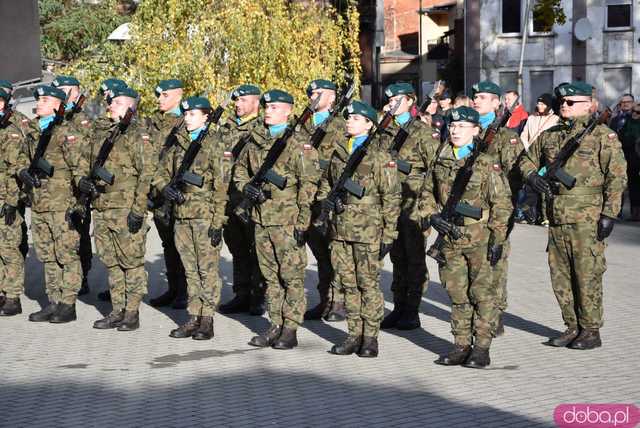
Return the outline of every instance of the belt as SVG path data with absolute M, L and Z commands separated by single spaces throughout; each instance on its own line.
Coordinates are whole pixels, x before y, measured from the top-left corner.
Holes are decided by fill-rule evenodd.
M 277 189 L 269 191 L 270 190 L 265 190 L 264 193 L 267 199 L 276 200 L 290 199 L 293 196 L 297 195 L 297 189 L 294 185 L 281 190 Z
M 575 187 L 571 189 L 567 189 L 562 185 L 558 185 L 557 195 L 597 195 L 603 193 L 603 186 L 583 186 Z
M 346 198 L 345 204 L 350 205 L 376 205 L 380 204 L 380 200 L 379 196 L 365 196 L 361 198 L 360 199 L 354 196 L 350 195 Z

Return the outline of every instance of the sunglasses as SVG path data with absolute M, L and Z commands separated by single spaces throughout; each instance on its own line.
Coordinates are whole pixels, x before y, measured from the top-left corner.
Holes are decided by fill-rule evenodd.
M 560 104 L 560 105 L 567 104 L 567 106 L 572 107 L 574 104 L 579 103 L 583 103 L 590 102 L 590 100 L 575 100 L 561 99 Z

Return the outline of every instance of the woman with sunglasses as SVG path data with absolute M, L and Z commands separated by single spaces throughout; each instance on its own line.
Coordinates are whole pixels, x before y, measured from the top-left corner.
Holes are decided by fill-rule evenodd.
M 548 130 L 532 143 L 520 163 L 520 168 L 527 182 L 533 189 L 550 197 L 548 254 L 552 286 L 561 310 L 567 331 L 547 342 L 551 346 L 586 350 L 601 346 L 599 330 L 603 323 L 602 277 L 606 269 L 604 253 L 606 245 L 604 240 L 611 234 L 616 216 L 620 209 L 622 193 L 626 183 L 625 175 L 626 165 L 616 133 L 604 125 L 597 125 L 581 142 L 579 147 L 563 166 L 565 172 L 575 178 L 575 185 L 569 188 L 545 177 L 547 167 L 557 156 L 562 147 L 573 137 L 582 132 L 592 119 L 591 110 L 593 106 L 593 87 L 583 82 L 574 82 L 557 87 L 557 94 L 561 97 L 560 108 L 561 122 Z
M 640 103 L 636 103 L 633 107 L 630 118 L 626 121 L 619 134 L 625 158 L 627 162 L 627 169 L 628 187 L 631 210 L 631 221 L 640 221 Z

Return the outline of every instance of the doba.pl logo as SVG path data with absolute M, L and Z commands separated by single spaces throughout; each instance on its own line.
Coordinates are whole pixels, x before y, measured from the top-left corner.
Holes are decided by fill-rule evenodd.
M 559 428 L 634 428 L 640 421 L 640 409 L 633 404 L 604 404 L 582 403 L 577 403 L 573 404 L 563 404 L 556 407 L 554 413 L 554 421 Z

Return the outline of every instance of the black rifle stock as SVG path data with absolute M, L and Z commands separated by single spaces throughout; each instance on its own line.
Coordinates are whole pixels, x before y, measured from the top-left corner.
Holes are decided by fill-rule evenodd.
M 509 110 L 505 108 L 502 115 L 497 117 L 488 128 L 482 140 L 477 142 L 472 153 L 466 158 L 465 162 L 461 168 L 457 173 L 447 200 L 441 213 L 442 218 L 452 224 L 456 215 L 473 218 L 479 221 L 482 217 L 482 209 L 460 202 L 473 173 L 473 167 L 479 155 L 485 152 L 492 143 L 499 130 L 506 125 L 513 111 L 517 105 L 518 99 L 513 104 Z M 436 240 L 432 246 L 428 250 L 426 254 L 435 259 L 440 266 L 446 263 L 442 251 L 445 241 L 445 234 L 439 233 Z M 449 235 L 451 239 L 456 240 L 462 237 L 461 233 L 455 226 Z
M 260 189 L 267 183 L 275 185 L 278 189 L 282 190 L 286 187 L 287 181 L 286 177 L 282 177 L 272 169 L 285 149 L 288 141 L 294 134 L 297 128 L 305 124 L 311 117 L 321 98 L 316 97 L 304 110 L 291 126 L 288 126 L 284 132 L 273 144 L 267 153 L 265 159 L 259 169 L 248 184 L 252 185 Z M 250 220 L 250 213 L 254 205 L 250 200 L 245 197 L 236 208 L 235 213 L 244 223 L 248 224 Z
M 42 174 L 50 178 L 54 173 L 54 168 L 44 157 L 48 146 L 51 140 L 55 127 L 62 123 L 64 119 L 65 109 L 65 103 L 61 102 L 53 121 L 46 129 L 41 131 L 40 137 L 28 168 L 28 173 L 33 176 L 36 177 Z M 38 181 L 37 179 L 35 187 L 40 187 L 39 179 Z
M 347 192 L 361 199 L 364 195 L 366 189 L 351 179 L 353 175 L 365 157 L 368 152 L 368 148 L 377 134 L 388 127 L 395 113 L 399 106 L 397 102 L 392 108 L 388 110 L 376 126 L 372 127 L 365 141 L 350 155 L 342 172 L 338 179 L 333 185 L 330 191 L 325 199 L 331 202 L 331 206 L 335 206 L 338 200 Z M 326 230 L 328 220 L 332 213 L 324 208 L 313 223 L 315 227 L 321 230 Z

